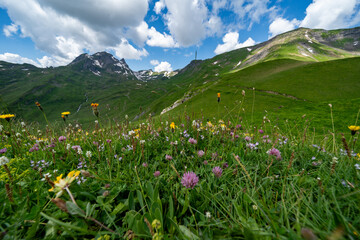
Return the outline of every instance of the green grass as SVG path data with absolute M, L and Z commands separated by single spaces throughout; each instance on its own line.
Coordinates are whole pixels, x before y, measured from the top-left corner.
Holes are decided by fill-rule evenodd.
M 137 239 L 155 239 L 155 233 L 164 239 L 305 239 L 304 232 L 309 232 L 321 239 L 335 237 L 337 229 L 342 229 L 339 237 L 356 239 L 359 235 L 359 198 L 360 170 L 356 168 L 360 157 L 348 156 L 341 151 L 344 147 L 337 138 L 333 146 L 332 134 L 319 128 L 310 129 L 306 118 L 295 122 L 277 120 L 277 115 L 271 115 L 262 123 L 253 125 L 246 122 L 253 117 L 250 112 L 241 113 L 242 120 L 238 119 L 236 112 L 220 116 L 224 123 L 218 122 L 219 118 L 206 120 L 207 112 L 203 112 L 204 120 L 188 111 L 184 114 L 164 116 L 159 119 L 150 119 L 142 122 L 141 126 L 104 119 L 110 124 L 90 127 L 76 126 L 76 120 L 68 120 L 71 126 L 54 123 L 44 132 L 38 124 L 30 123 L 23 126 L 15 119 L 10 122 L 2 121 L 0 149 L 7 148 L 6 152 L 1 154 L 0 179 L 0 197 L 2 201 L 0 208 L 0 230 L 5 239 L 47 239 L 62 238 L 101 239 L 118 239 L 130 234 Z M 199 179 L 188 189 L 182 182 L 184 172 L 194 172 Z M 347 131 L 345 135 L 350 149 L 357 153 L 359 149 L 358 143 L 351 141 L 359 136 L 353 136 Z M 71 170 L 82 170 L 76 178 L 66 177 Z M 268 150 L 274 148 L 279 149 L 279 156 L 269 155 Z M 213 167 L 220 167 L 223 172 L 216 177 Z M 67 190 L 57 180 L 68 181 Z M 197 144 L 190 144 L 189 138 L 197 139 Z M 176 126 L 172 131 L 169 125 L 173 120 Z M 66 137 L 65 142 L 59 142 L 60 135 Z M 49 190 L 54 182 L 56 187 L 53 193 Z M 82 151 L 75 150 L 71 146 L 80 146 Z M 151 226 L 156 219 L 160 227 Z M 259 93 L 256 98 L 268 97 Z M 28 152 L 37 146 L 38 150 Z M 153 174 L 159 170 L 159 177 Z M 47 181 L 44 174 L 50 174 Z M 254 122 L 262 122 L 262 117 Z

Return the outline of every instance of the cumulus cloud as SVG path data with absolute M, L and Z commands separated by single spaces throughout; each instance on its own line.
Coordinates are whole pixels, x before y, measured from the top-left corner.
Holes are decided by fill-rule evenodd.
M 340 0 L 342 1 L 334 0 L 315 0 L 306 8 L 306 17 L 302 21 L 300 27 L 318 28 L 329 29 L 342 28 L 349 27 L 360 23 L 359 11 L 360 9 L 360 2 L 357 0 Z
M 8 25 L 4 26 L 3 30 L 4 34 L 6 37 L 10 37 L 18 32 L 19 28 L 18 25 L 14 24 L 10 24 L 12 25 Z
M 285 32 L 290 31 L 296 28 L 300 25 L 301 21 L 294 19 L 290 21 L 286 19 L 279 17 L 278 17 L 271 23 L 269 27 L 269 31 L 270 35 L 269 38 L 271 38 L 277 35 Z
M 157 72 L 161 72 L 165 71 L 167 72 L 171 72 L 172 70 L 171 64 L 165 61 L 164 62 L 162 61 L 161 63 L 156 66 L 155 65 L 154 71 Z
M 238 40 L 239 36 L 238 32 L 228 32 L 223 38 L 223 44 L 219 44 L 216 48 L 214 52 L 216 53 L 214 54 L 219 54 L 233 50 L 240 48 L 251 46 L 252 46 L 256 43 L 255 42 L 250 36 L 245 42 L 241 43 Z
M 148 51 L 147 53 L 146 49 L 139 50 L 135 48 L 124 38 L 123 38 L 120 43 L 113 47 L 108 48 L 109 50 L 113 50 L 118 58 L 133 59 L 141 60 L 141 57 L 145 57 L 148 56 Z
M 68 60 L 60 57 L 53 57 L 43 56 L 42 58 L 38 58 L 35 60 L 24 57 L 18 54 L 10 53 L 3 53 L 5 54 L 0 54 L 0 60 L 8 62 L 22 64 L 22 63 L 26 63 L 42 68 L 53 66 L 65 65 L 69 63 Z
M 319 28 L 330 30 L 331 29 L 345 28 L 349 27 L 354 26 L 360 23 L 360 2 L 357 0 L 344 0 L 340 1 L 334 0 L 313 0 L 313 2 L 307 7 L 306 11 L 306 15 L 304 19 L 300 20 L 294 19 L 290 21 L 281 17 L 277 17 L 270 25 L 269 28 L 270 38 L 284 32 L 292 30 L 298 27 Z
M 171 48 L 180 46 L 175 42 L 175 41 L 172 36 L 165 33 L 162 34 L 157 31 L 154 27 L 151 27 L 148 32 L 148 40 L 146 41 L 147 45 L 152 46 L 167 48 Z
M 154 47 L 163 47 L 170 48 L 179 47 L 179 44 L 175 42 L 174 38 L 166 33 L 161 33 L 157 31 L 154 27 L 149 28 L 147 23 L 143 21 L 140 25 L 134 28 L 130 28 L 127 34 L 137 45 L 143 46 L 146 41 L 147 46 L 148 45 Z
M 190 46 L 195 44 L 199 42 L 205 38 L 207 32 L 206 28 L 206 24 L 208 21 L 208 9 L 206 5 L 204 0 L 164 0 L 168 11 L 165 16 L 166 23 L 169 29 L 171 34 L 181 46 Z
M 11 53 L 3 53 L 5 54 L 0 54 L 0 60 L 15 63 L 26 63 L 31 64 L 35 66 L 39 66 L 39 64 L 33 60 L 28 58 L 22 57 L 20 55 Z
M 164 0 L 159 0 L 161 1 L 156 2 L 154 8 L 154 10 L 156 14 L 160 14 L 161 11 L 165 8 L 165 4 Z
M 126 28 L 139 26 L 143 20 L 148 10 L 148 0 L 134 0 L 130 1 L 124 0 L 105 0 L 100 4 L 95 0 L 80 0 L 70 4 L 60 0 L 22 0 L 20 5 L 17 1 L 9 0 L 0 0 L 0 7 L 6 8 L 9 16 L 16 26 L 19 26 L 19 31 L 22 37 L 30 37 L 37 48 L 49 54 L 48 60 L 42 62 L 53 62 L 55 66 L 71 62 L 77 55 L 86 51 L 91 53 L 113 48 L 121 55 L 129 58 L 138 59 L 148 54 L 145 49 L 137 49 L 129 43 L 124 41 Z M 125 45 L 130 48 L 127 51 L 123 49 Z
M 151 60 L 150 63 L 151 65 L 155 66 L 160 64 L 158 60 Z
M 250 22 L 248 28 L 248 29 L 252 29 L 251 28 L 254 23 L 259 23 L 261 18 L 262 17 L 266 14 L 271 13 L 277 9 L 274 7 L 269 8 L 268 5 L 270 4 L 270 0 L 230 0 L 230 5 L 232 10 L 238 15 L 239 19 L 244 20 L 248 19 Z

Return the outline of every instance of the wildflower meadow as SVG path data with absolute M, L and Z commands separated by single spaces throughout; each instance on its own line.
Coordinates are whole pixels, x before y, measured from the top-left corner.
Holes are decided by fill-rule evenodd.
M 229 119 L 196 117 L 185 112 L 182 116 L 149 117 L 137 122 L 111 120 L 101 116 L 101 104 L 90 104 L 94 114 L 92 122 L 85 126 L 73 119 L 70 112 L 61 112 L 58 122 L 48 122 L 42 106 L 36 103 L 48 123 L 45 127 L 36 123 L 21 121 L 21 117 L 10 114 L 1 115 L 0 124 L 0 239 L 257 239 L 360 239 L 360 157 L 358 141 L 360 126 L 348 126 L 348 132 L 340 133 L 334 128 L 324 132 L 318 132 L 310 127 L 304 119 L 299 119 L 298 123 L 286 123 L 282 127 L 272 123 L 272 119 L 264 117 L 259 125 L 243 122 L 241 116 Z

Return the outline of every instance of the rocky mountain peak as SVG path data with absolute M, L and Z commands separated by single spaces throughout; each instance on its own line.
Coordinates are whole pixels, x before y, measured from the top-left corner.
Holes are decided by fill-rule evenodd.
M 69 65 L 82 71 L 86 70 L 90 71 L 94 74 L 100 76 L 104 73 L 115 74 L 121 74 L 131 78 L 136 78 L 133 72 L 127 64 L 123 58 L 119 60 L 109 53 L 105 52 L 99 52 L 92 55 L 85 53 L 80 55 L 72 61 Z

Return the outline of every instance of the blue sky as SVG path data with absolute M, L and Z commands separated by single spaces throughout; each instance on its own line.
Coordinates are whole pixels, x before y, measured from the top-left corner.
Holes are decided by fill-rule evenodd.
M 108 51 L 118 58 L 124 58 L 133 70 L 150 69 L 157 71 L 169 71 L 182 68 L 194 59 L 196 50 L 198 59 L 206 59 L 227 51 L 256 44 L 284 32 L 300 27 L 332 29 L 355 27 L 360 25 L 360 0 L 204 0 L 78 0 L 74 1 L 56 0 L 0 0 L 0 60 L 18 63 L 30 63 L 39 67 L 59 66 L 67 64 L 83 52 L 91 54 L 101 51 Z

